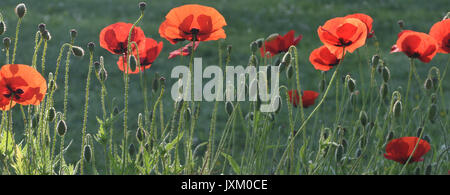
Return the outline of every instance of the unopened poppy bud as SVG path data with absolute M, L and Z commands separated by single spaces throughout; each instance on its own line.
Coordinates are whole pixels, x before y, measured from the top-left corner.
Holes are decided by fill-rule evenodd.
M 404 21 L 402 20 L 398 20 L 398 22 L 397 22 L 399 27 L 402 29 L 404 28 Z
M 417 131 L 416 132 L 417 137 L 421 137 L 423 131 L 423 127 L 418 127 Z
M 7 49 L 10 47 L 11 43 L 11 39 L 9 37 L 5 37 L 3 40 L 4 47 Z
M 433 85 L 432 85 L 434 90 L 436 90 L 438 86 L 439 85 L 434 85 L 438 83 L 439 83 L 439 79 L 435 76 L 431 78 L 433 82 L 432 81 Z
M 383 78 L 384 82 L 388 82 L 390 79 L 390 71 L 388 67 L 387 66 L 383 66 L 382 73 Z
M 186 108 L 184 115 L 186 121 L 189 122 L 191 118 L 191 114 L 192 114 L 191 110 L 188 106 L 188 108 Z
M 432 95 L 431 93 L 431 103 L 436 104 L 437 100 L 437 96 L 434 92 Z
M 41 22 L 38 26 L 38 28 L 41 34 L 46 30 L 46 24 L 42 23 Z
M 92 156 L 92 151 L 90 145 L 85 145 L 84 150 L 84 157 L 87 163 L 88 161 L 88 164 L 91 160 Z
M 48 76 L 48 80 L 53 80 L 54 79 L 53 74 L 52 72 L 49 72 Z
M 400 100 L 397 100 L 394 104 L 393 109 L 394 117 L 398 118 L 400 115 L 402 111 L 402 104 Z
M 428 77 L 425 81 L 424 83 L 424 87 L 426 90 L 430 90 L 433 86 L 433 80 L 432 79 Z
M 136 139 L 140 142 L 141 142 L 145 139 L 146 135 L 144 129 L 140 127 L 137 129 L 136 135 Z
M 159 77 L 158 73 L 155 73 L 155 76 L 152 83 L 152 89 L 155 94 L 158 90 L 159 88 Z
M 161 88 L 164 88 L 165 86 L 165 79 L 166 81 L 165 77 L 163 77 L 161 76 L 159 80 L 159 81 Z
M 286 65 L 290 65 L 291 59 L 291 54 L 288 52 L 286 52 L 283 57 L 282 59 L 283 60 L 281 61 L 286 63 Z
M 76 56 L 80 57 L 84 56 L 84 50 L 80 47 L 76 46 L 72 46 L 72 52 L 74 56 Z
M 20 18 L 24 17 L 25 13 L 26 15 L 27 9 L 24 3 L 21 3 L 17 5 L 15 9 L 15 11 L 16 15 Z
M 70 32 L 70 36 L 72 39 L 76 38 L 77 34 L 77 31 L 75 29 L 71 29 Z
M 294 70 L 292 66 L 290 64 L 287 68 L 286 75 L 288 79 L 291 79 L 294 73 Z
M 393 131 L 389 131 L 386 137 L 386 141 L 388 141 L 392 140 L 394 136 L 394 132 Z
M 50 89 L 56 90 L 57 89 L 57 85 L 55 81 L 53 79 L 49 80 L 48 87 L 48 89 L 52 90 Z
M 264 40 L 267 42 L 269 42 L 275 39 L 279 36 L 281 36 L 277 33 L 275 33 L 270 35 Z
M 256 53 L 257 49 L 258 49 L 258 45 L 256 41 L 253 41 L 250 45 L 250 46 L 252 53 Z
M 90 52 L 94 52 L 95 44 L 93 42 L 89 42 L 87 45 L 88 48 Z
M 349 78 L 348 81 L 347 85 L 350 92 L 350 93 L 354 92 L 354 90 L 356 86 L 355 80 L 351 78 Z
M 434 122 L 437 112 L 437 105 L 435 104 L 431 104 L 431 106 L 429 108 L 429 113 L 428 117 L 431 122 Z
M 100 70 L 101 66 L 100 62 L 96 61 L 93 63 L 95 71 L 97 74 Z
M 0 21 L 0 35 L 2 35 L 5 31 L 6 33 L 6 25 L 4 21 Z
M 57 131 L 60 136 L 64 136 L 67 131 L 67 126 L 64 120 L 60 120 L 57 125 Z
M 275 113 L 277 113 L 281 110 L 282 106 L 282 98 L 280 96 L 276 96 L 274 99 L 274 100 L 273 106 L 275 107 L 274 110 L 275 108 Z
M 387 97 L 386 96 L 388 92 L 388 85 L 387 83 L 383 83 L 380 87 L 380 95 L 383 99 Z
M 47 111 L 47 120 L 51 122 L 52 121 L 55 119 L 56 113 L 55 109 L 56 108 L 52 107 Z
M 138 117 L 137 122 L 138 126 L 142 125 L 143 123 L 143 119 L 142 121 L 143 117 L 142 113 L 138 113 Z
M 132 143 L 129 145 L 128 152 L 130 155 L 130 156 L 134 156 L 136 152 L 136 149 L 133 143 Z
M 228 101 L 225 103 L 225 109 L 227 113 L 229 116 L 233 113 L 234 107 L 232 102 Z
M 432 165 L 430 164 L 426 167 L 425 171 L 425 175 L 431 175 L 432 169 Z
M 52 36 L 51 38 L 51 35 L 48 30 L 44 30 L 42 33 L 42 38 L 47 41 L 51 40 Z
M 129 69 L 133 71 L 134 69 L 135 71 L 138 66 L 137 58 L 133 55 L 130 55 L 129 58 Z
M 365 111 L 361 111 L 359 117 L 361 123 L 364 128 L 368 122 L 368 117 L 366 112 Z
M 344 147 L 342 146 L 338 146 L 335 153 L 335 158 L 337 162 L 339 162 L 343 159 L 342 158 L 344 151 Z
M 374 67 L 378 66 L 380 58 L 378 55 L 374 55 L 373 57 L 372 55 L 372 59 L 371 62 L 373 67 Z
M 140 2 L 139 5 L 139 9 L 143 12 L 145 9 L 147 4 L 144 2 Z
M 256 41 L 258 48 L 264 47 L 263 46 L 264 42 L 264 39 L 262 38 L 257 39 Z

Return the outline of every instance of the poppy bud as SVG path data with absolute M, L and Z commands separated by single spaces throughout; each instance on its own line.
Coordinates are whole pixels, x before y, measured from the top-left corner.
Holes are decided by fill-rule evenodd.
M 374 55 L 372 58 L 371 63 L 372 61 L 372 66 L 374 67 L 378 66 L 380 58 L 378 55 Z
M 431 122 L 434 122 L 437 112 L 437 105 L 435 104 L 431 104 L 430 108 L 429 109 L 429 113 L 428 117 Z
M 368 122 L 368 117 L 366 112 L 365 111 L 361 111 L 359 117 L 361 123 L 364 128 Z
M 0 35 L 2 35 L 6 30 L 6 23 L 5 25 L 4 21 L 0 21 Z
M 425 81 L 424 83 L 424 87 L 426 90 L 430 90 L 433 86 L 433 80 L 432 79 L 428 77 Z
M 386 137 L 386 141 L 388 141 L 392 140 L 394 136 L 394 132 L 393 131 L 389 131 Z
M 77 31 L 75 29 L 71 29 L 70 32 L 70 36 L 72 39 L 76 38 L 77 34 Z
M 41 34 L 43 34 L 43 33 L 46 29 L 46 24 L 42 23 L 41 22 L 38 26 L 38 28 Z
M 423 127 L 420 127 L 418 128 L 416 133 L 417 137 L 421 137 L 423 131 Z
M 140 2 L 139 5 L 139 9 L 143 12 L 145 9 L 147 4 L 144 2 Z
M 228 115 L 230 116 L 232 113 L 234 109 L 233 103 L 229 101 L 228 100 L 225 104 L 225 109 Z
M 100 70 L 101 66 L 100 62 L 96 61 L 93 63 L 95 71 L 97 74 Z
M 382 73 L 383 78 L 384 82 L 388 82 L 390 79 L 390 71 L 387 66 L 383 66 Z
M 354 92 L 354 90 L 356 86 L 355 80 L 349 77 L 347 85 L 350 92 L 350 93 Z
M 437 97 L 435 93 L 434 93 L 432 94 L 431 95 L 431 103 L 436 104 L 437 100 Z
M 191 109 L 188 107 L 187 107 L 185 112 L 184 115 L 186 121 L 189 122 L 191 118 L 191 113 L 192 115 Z
M 103 66 L 98 73 L 99 78 L 101 82 L 105 82 L 107 79 L 107 77 L 108 75 L 106 70 Z
M 136 139 L 140 142 L 141 142 L 145 139 L 146 135 L 146 134 L 143 128 L 139 127 L 136 132 Z
M 134 156 L 136 152 L 136 149 L 133 143 L 132 142 L 129 146 L 128 151 L 130 155 L 130 156 Z
M 264 47 L 263 46 L 264 42 L 264 39 L 262 38 L 257 39 L 256 41 L 258 48 Z
M 423 139 L 429 143 L 431 143 L 431 138 L 427 135 L 425 135 Z
M 55 109 L 56 108 L 52 107 L 47 111 L 47 120 L 51 122 L 52 121 L 55 119 L 56 113 Z
M 383 83 L 380 88 L 380 96 L 384 99 L 386 96 L 388 92 L 388 87 L 387 83 Z
M 87 45 L 88 48 L 90 52 L 94 52 L 95 44 L 93 42 L 89 42 Z
M 159 88 L 159 77 L 158 73 L 155 73 L 155 76 L 152 83 L 152 89 L 155 94 L 158 90 Z
M 88 164 L 91 160 L 92 156 L 92 151 L 90 145 L 85 145 L 84 150 L 84 157 L 87 163 L 88 161 Z
M 72 46 L 72 52 L 74 56 L 76 56 L 80 57 L 84 56 L 84 50 L 80 47 L 76 46 Z
M 430 164 L 426 167 L 425 171 L 425 175 L 431 175 L 432 169 L 432 165 Z
M 17 5 L 15 9 L 15 12 L 18 17 L 21 18 L 26 14 L 27 10 L 26 6 L 24 5 L 26 4 L 21 3 Z
M 161 76 L 159 80 L 159 81 L 161 88 L 164 88 L 165 86 L 165 79 L 166 81 L 165 77 L 163 77 Z
M 53 79 L 49 80 L 48 87 L 48 89 L 52 90 L 50 89 L 56 90 L 57 89 L 57 85 L 55 81 Z
M 343 159 L 342 158 L 344 151 L 344 147 L 342 146 L 338 146 L 335 153 L 335 158 L 337 162 L 339 162 Z
M 397 22 L 399 27 L 402 29 L 404 28 L 404 21 L 402 20 L 398 20 L 398 22 Z
M 398 118 L 400 115 L 402 111 L 402 104 L 400 100 L 397 100 L 394 104 L 393 109 L 394 117 Z
M 279 36 L 281 36 L 277 33 L 276 33 L 269 35 L 266 39 L 266 40 L 264 41 L 269 42 L 275 39 Z
M 250 45 L 250 46 L 252 53 L 255 53 L 257 51 L 258 47 L 258 45 L 256 41 L 253 41 Z
M 10 47 L 11 43 L 11 39 L 9 37 L 5 37 L 3 40 L 4 47 L 7 49 Z
M 285 65 L 290 65 L 291 59 L 291 55 L 288 51 L 287 53 L 285 53 L 282 59 L 282 62 L 285 62 Z
M 44 30 L 42 33 L 42 38 L 47 41 L 51 40 L 52 36 L 51 38 L 51 35 L 48 30 Z
M 60 136 L 64 136 L 67 131 L 67 126 L 64 120 L 60 120 L 57 125 L 57 131 Z
M 142 125 L 143 123 L 142 117 L 143 119 L 142 113 L 138 113 L 138 117 L 137 122 L 138 126 Z
M 290 64 L 287 68 L 286 75 L 288 79 L 291 79 L 294 73 L 294 70 L 292 66 Z

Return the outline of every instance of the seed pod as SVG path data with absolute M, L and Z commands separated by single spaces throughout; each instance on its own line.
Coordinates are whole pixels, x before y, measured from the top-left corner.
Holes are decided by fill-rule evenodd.
M 256 53 L 257 49 L 258 49 L 258 45 L 256 41 L 253 41 L 250 45 L 250 46 L 252 53 Z
M 394 132 L 393 131 L 389 131 L 386 137 L 386 141 L 388 141 L 392 140 L 394 136 Z
M 359 117 L 360 121 L 362 126 L 365 127 L 368 121 L 368 117 L 366 112 L 365 111 L 361 111 Z
M 145 140 L 146 134 L 144 129 L 140 127 L 139 127 L 136 132 L 136 138 L 139 142 L 143 142 L 141 141 Z
M 90 52 L 94 52 L 95 46 L 96 45 L 92 42 L 89 42 L 87 45 L 88 48 Z
M 139 4 L 139 8 L 141 11 L 142 13 L 144 11 L 146 7 L 146 3 L 144 2 L 140 2 Z
M 429 108 L 429 114 L 428 116 L 430 117 L 428 117 L 430 121 L 434 123 L 435 118 L 437 114 L 437 105 L 435 104 L 431 104 L 431 106 Z
M 390 71 L 388 67 L 386 66 L 384 66 L 382 70 L 382 74 L 384 82 L 388 82 L 390 79 Z
M 372 55 L 372 59 L 371 62 L 373 67 L 377 67 L 379 63 L 380 57 L 378 55 L 374 55 L 373 57 Z
M 88 164 L 91 160 L 92 156 L 92 151 L 90 145 L 85 145 L 84 150 L 84 157 L 87 163 L 88 161 Z
M 404 28 L 404 21 L 402 20 L 398 20 L 398 22 L 397 22 L 399 27 L 402 29 Z
M 74 56 L 76 56 L 80 57 L 84 56 L 84 50 L 80 47 L 76 46 L 72 46 L 72 52 Z
M 293 77 L 294 71 L 294 69 L 290 64 L 287 68 L 286 75 L 288 79 L 291 79 Z
M 426 167 L 425 174 L 426 175 L 431 175 L 432 169 L 432 165 L 430 164 Z
M 356 86 L 355 80 L 349 77 L 348 79 L 347 86 L 351 94 L 352 93 L 353 93 Z
M 27 9 L 25 5 L 26 4 L 21 3 L 17 5 L 15 9 L 15 11 L 16 15 L 20 18 L 23 18 L 26 13 L 27 13 Z
M 388 93 L 388 85 L 387 83 L 383 83 L 380 87 L 380 96 L 384 99 L 385 99 Z
M 423 127 L 418 127 L 417 132 L 416 133 L 417 137 L 421 137 L 423 131 Z
M 2 35 L 5 31 L 6 33 L 6 25 L 4 21 L 0 21 L 0 35 Z
M 400 100 L 397 100 L 394 105 L 393 108 L 394 117 L 398 118 L 400 115 L 402 111 L 402 104 Z
M 136 152 L 136 149 L 133 143 L 132 142 L 129 146 L 128 151 L 130 156 L 134 156 Z
M 55 109 L 56 108 L 52 107 L 47 111 L 47 120 L 51 122 L 52 121 L 55 119 L 56 113 Z
M 432 89 L 433 85 L 433 80 L 429 77 L 425 80 L 424 84 L 424 88 L 427 90 L 428 90 Z
M 64 136 L 67 131 L 67 126 L 64 120 L 60 120 L 57 125 L 57 129 L 58 133 L 60 136 Z
M 228 115 L 231 116 L 232 112 L 233 114 L 234 107 L 233 103 L 229 101 L 228 100 L 225 104 L 225 109 Z
M 11 43 L 11 39 L 9 37 L 5 37 L 3 40 L 4 47 L 7 49 L 10 47 Z

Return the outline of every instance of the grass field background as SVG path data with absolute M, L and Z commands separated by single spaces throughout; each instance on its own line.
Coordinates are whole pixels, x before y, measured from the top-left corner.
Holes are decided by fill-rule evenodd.
M 330 1 L 318 0 L 277 0 L 247 0 L 243 1 L 233 0 L 154 0 L 148 2 L 144 17 L 140 25 L 146 36 L 165 43 L 163 51 L 147 72 L 152 77 L 148 79 L 149 86 L 155 71 L 167 78 L 167 90 L 175 80 L 170 78 L 170 73 L 173 67 L 180 64 L 180 58 L 167 60 L 169 52 L 184 45 L 180 43 L 174 46 L 158 35 L 158 27 L 170 9 L 184 4 L 195 3 L 215 7 L 225 18 L 228 24 L 225 28 L 227 38 L 223 45 L 233 45 L 231 65 L 246 65 L 250 54 L 249 43 L 259 38 L 264 38 L 273 33 L 279 33 L 283 35 L 292 29 L 296 31 L 296 35 L 302 34 L 303 38 L 297 46 L 300 56 L 300 77 L 303 89 L 317 91 L 321 72 L 314 69 L 308 59 L 310 52 L 321 45 L 317 32 L 318 27 L 331 18 L 359 12 L 370 15 L 374 20 L 373 28 L 379 42 L 383 57 L 389 66 L 392 79 L 390 83 L 391 92 L 399 86 L 406 86 L 409 69 L 409 60 L 403 53 L 389 54 L 390 48 L 395 42 L 400 29 L 396 22 L 401 19 L 405 21 L 405 28 L 428 33 L 431 26 L 445 15 L 450 7 L 447 0 L 420 1 L 406 0 L 373 0 L 369 1 L 343 0 Z M 5 36 L 13 37 L 17 19 L 14 13 L 14 7 L 23 1 L 29 10 L 22 23 L 16 63 L 31 64 L 34 44 L 34 37 L 39 23 L 45 23 L 52 36 L 46 57 L 47 71 L 54 71 L 57 57 L 61 45 L 70 40 L 69 29 L 76 29 L 78 33 L 75 44 L 86 48 L 86 44 L 92 40 L 96 45 L 95 53 L 97 61 L 99 56 L 104 56 L 108 77 L 107 83 L 109 98 L 116 97 L 120 110 L 123 106 L 123 88 L 122 73 L 117 67 L 116 62 L 118 58 L 99 46 L 99 31 L 108 25 L 119 21 L 133 23 L 139 15 L 137 5 L 139 1 L 105 0 L 58 0 L 28 0 L 22 1 L 0 0 L 0 10 L 9 29 Z M 85 84 L 89 57 L 85 56 L 82 58 L 72 57 L 71 61 L 68 124 L 67 144 L 71 139 L 73 142 L 66 156 L 68 162 L 72 163 L 79 159 Z M 347 57 L 341 70 L 343 74 L 350 73 L 358 82 L 361 76 L 368 78 L 368 71 L 364 71 L 365 75 L 359 75 L 358 67 L 359 57 L 368 62 L 375 50 L 373 38 L 365 46 Z M 130 83 L 129 120 L 129 128 L 133 136 L 137 125 L 137 112 L 143 112 L 141 92 L 138 75 L 132 75 Z M 98 125 L 95 116 L 101 116 L 100 97 L 100 83 L 94 78 L 92 82 L 88 120 L 88 133 L 95 134 Z M 208 139 L 210 117 L 213 104 L 204 102 L 202 106 L 201 116 L 196 131 L 197 143 Z M 203 57 L 203 67 L 217 64 L 217 42 L 200 43 L 196 57 Z M 443 70 L 448 59 L 446 55 L 438 54 L 430 64 L 424 64 L 418 61 L 416 66 L 421 77 L 425 78 L 429 68 L 433 65 Z M 334 90 L 331 91 L 323 109 L 321 117 L 323 124 L 327 125 L 327 111 L 334 112 Z M 58 80 L 59 90 L 55 93 L 55 106 L 58 111 L 62 110 L 63 80 Z M 219 103 L 218 127 L 219 131 L 226 121 L 227 116 L 224 111 L 224 105 Z M 446 97 L 450 97 L 450 79 L 448 75 L 443 82 L 443 89 Z M 170 111 L 174 105 L 168 90 L 164 98 L 165 107 Z M 412 82 L 412 93 L 418 92 L 419 84 Z M 117 138 L 121 137 L 121 120 L 117 124 Z M 20 118 L 15 120 L 15 129 L 21 129 Z M 0 63 L 5 63 L 3 49 L 0 53 Z M 439 139 L 439 134 L 429 131 L 433 138 Z M 22 132 L 16 132 L 16 140 L 22 136 Z M 369 68 L 368 63 L 364 63 L 363 68 Z M 360 88 L 366 84 L 357 83 Z M 17 109 L 14 114 L 20 115 Z

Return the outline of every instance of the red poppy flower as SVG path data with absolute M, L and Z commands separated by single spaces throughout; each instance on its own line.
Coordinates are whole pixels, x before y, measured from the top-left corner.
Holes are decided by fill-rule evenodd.
M 357 14 L 353 14 L 345 16 L 345 18 L 355 18 L 360 20 L 366 25 L 367 29 L 367 38 L 369 38 L 373 37 L 374 33 L 374 30 L 373 32 L 372 27 L 373 19 L 369 16 L 365 14 L 359 13 L 355 13 Z
M 174 8 L 166 15 L 166 19 L 160 26 L 159 30 L 160 36 L 168 40 L 173 44 L 178 43 L 176 42 L 186 40 L 193 41 L 193 35 L 196 34 L 196 41 L 208 41 L 212 40 L 225 39 L 226 37 L 225 31 L 221 28 L 227 25 L 225 20 L 223 16 L 214 8 L 195 4 L 190 4 Z
M 17 103 L 24 105 L 38 105 L 43 99 L 46 93 L 47 89 L 47 85 L 46 81 L 38 71 L 30 66 L 26 65 L 18 64 L 8 64 L 1 67 L 0 72 L 0 110 L 8 110 L 14 106 Z
M 261 56 L 265 56 L 266 52 L 270 52 L 271 56 L 273 56 L 282 52 L 286 52 L 289 50 L 290 46 L 294 46 L 297 45 L 302 38 L 302 34 L 294 38 L 295 32 L 296 31 L 292 30 L 283 36 L 279 35 L 277 36 L 273 39 L 265 42 L 264 47 L 261 47 L 260 52 L 261 52 Z M 264 50 L 265 47 L 265 52 Z
M 120 55 L 127 53 L 128 38 L 130 30 L 133 24 L 127 23 L 119 22 L 110 25 L 102 29 L 100 33 L 100 46 L 107 50 L 113 54 Z M 139 46 L 145 42 L 145 37 L 144 33 L 140 27 L 134 27 L 131 34 L 131 41 L 136 42 Z M 132 45 L 133 50 L 134 49 L 135 45 Z
M 185 56 L 187 56 L 191 54 L 191 50 L 188 48 L 193 46 L 193 42 L 191 42 L 189 43 L 183 47 L 179 49 L 175 50 L 171 52 L 170 53 L 168 59 L 171 59 L 175 57 L 180 55 Z M 195 48 L 194 46 L 193 50 L 196 50 L 199 45 L 199 43 L 195 43 Z
M 386 152 L 383 156 L 388 159 L 393 160 L 402 164 L 405 164 L 408 159 L 411 155 L 417 142 L 420 139 L 417 137 L 404 137 L 392 140 L 387 144 L 386 148 Z M 423 161 L 423 160 L 422 156 L 426 154 L 430 149 L 430 146 L 428 142 L 422 139 L 421 139 L 412 157 L 411 158 L 410 162 L 416 162 Z
M 396 52 L 401 52 L 405 53 L 408 57 L 413 58 L 419 58 L 423 62 L 427 63 L 431 61 L 432 58 L 436 55 L 438 48 L 438 43 L 434 38 L 427 34 L 413 31 L 409 30 L 405 30 L 398 34 L 398 39 L 395 45 L 391 49 L 391 53 Z
M 314 91 L 302 91 L 302 104 L 304 108 L 306 108 L 314 104 L 315 102 L 315 100 L 318 96 L 320 94 Z M 298 93 L 297 90 L 289 90 L 288 92 L 289 96 L 289 100 L 293 105 L 295 108 L 299 104 L 299 100 L 300 98 Z
M 445 19 L 445 20 L 435 23 L 430 30 L 429 35 L 431 36 L 438 42 L 439 48 L 438 52 L 441 53 L 446 53 L 446 54 L 450 53 L 450 19 Z
M 314 68 L 318 70 L 327 71 L 331 69 L 335 66 L 339 64 L 340 60 L 339 58 L 329 51 L 329 50 L 326 46 L 322 46 L 312 51 L 309 58 L 310 62 L 313 64 Z
M 151 67 L 151 65 L 158 56 L 160 53 L 163 47 L 163 42 L 158 42 L 151 38 L 146 38 L 145 43 L 145 45 L 141 45 L 138 50 L 139 50 L 139 60 L 141 68 L 140 71 L 138 67 L 136 67 L 134 71 L 130 69 L 132 68 L 127 66 L 127 60 L 124 61 L 124 57 L 123 56 L 119 57 L 117 64 L 120 70 L 123 71 L 125 70 L 125 67 L 128 67 L 128 74 L 136 74 L 147 69 Z
M 345 48 L 345 52 L 349 52 L 351 53 L 358 48 L 364 45 L 367 37 L 367 28 L 365 24 L 360 20 L 355 18 L 350 18 L 338 17 L 327 21 L 324 25 L 319 27 L 317 31 L 320 39 L 324 44 L 331 52 L 337 56 L 342 56 L 343 48 Z

